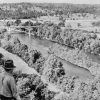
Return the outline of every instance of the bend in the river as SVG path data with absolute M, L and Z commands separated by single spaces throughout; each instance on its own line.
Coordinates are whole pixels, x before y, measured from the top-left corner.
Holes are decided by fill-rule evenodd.
M 17 36 L 22 43 L 28 45 L 26 46 L 31 46 L 31 49 L 35 49 L 39 51 L 43 54 L 43 56 L 47 57 L 48 56 L 48 52 L 49 46 L 50 46 L 54 43 L 53 42 L 46 40 L 33 39 L 33 37 L 31 37 L 31 40 L 28 35 L 22 34 L 15 34 L 12 36 Z M 60 58 L 59 59 L 63 62 L 66 73 L 69 73 L 70 74 L 79 76 L 82 80 L 87 80 L 85 79 L 93 78 L 93 77 L 89 70 L 86 70 L 86 69 L 70 63 L 69 62 L 64 60 Z

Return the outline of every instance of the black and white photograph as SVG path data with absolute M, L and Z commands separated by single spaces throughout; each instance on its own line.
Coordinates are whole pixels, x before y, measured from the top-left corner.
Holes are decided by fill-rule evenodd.
M 0 0 L 0 100 L 100 100 L 100 0 Z

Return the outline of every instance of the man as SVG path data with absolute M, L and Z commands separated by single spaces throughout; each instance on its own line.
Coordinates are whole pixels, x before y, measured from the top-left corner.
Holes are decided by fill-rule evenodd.
M 17 90 L 14 78 L 12 72 L 13 74 L 13 70 L 15 67 L 13 63 L 13 60 L 7 60 L 4 62 L 4 66 L 3 69 L 4 67 L 4 72 L 2 76 L 0 77 L 2 77 L 0 83 L 1 81 L 2 86 L 0 96 L 1 100 L 20 100 L 20 98 L 17 93 Z

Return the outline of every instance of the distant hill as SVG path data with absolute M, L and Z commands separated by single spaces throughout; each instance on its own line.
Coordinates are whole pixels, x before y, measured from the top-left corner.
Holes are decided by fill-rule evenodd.
M 15 3 L 5 4 L 7 3 L 3 4 L 0 4 L 0 19 L 9 18 L 15 19 L 22 18 L 31 18 L 35 17 L 34 18 L 42 16 L 51 15 L 63 15 L 61 14 L 67 15 L 69 13 L 88 13 L 93 14 L 100 15 L 100 5 L 96 4 L 98 5 L 81 4 L 75 4 L 59 3 L 26 3 L 22 2 L 24 3 Z

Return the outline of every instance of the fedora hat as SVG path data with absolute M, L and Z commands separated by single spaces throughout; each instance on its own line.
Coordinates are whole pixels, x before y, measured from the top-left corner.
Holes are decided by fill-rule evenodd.
M 4 64 L 4 69 L 12 69 L 16 67 L 17 66 L 14 66 L 13 60 L 6 60 Z

